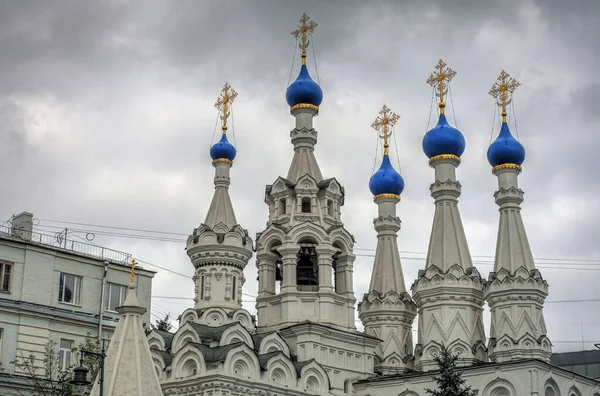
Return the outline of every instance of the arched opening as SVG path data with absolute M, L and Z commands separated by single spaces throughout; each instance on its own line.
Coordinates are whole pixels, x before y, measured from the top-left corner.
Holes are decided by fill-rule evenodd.
M 182 375 L 185 379 L 185 377 L 190 377 L 196 375 L 198 372 L 198 366 L 196 361 L 192 359 L 189 359 L 183 364 L 182 369 Z
M 280 253 L 275 250 L 272 252 L 277 255 L 277 258 L 275 262 L 275 287 L 274 291 L 275 295 L 280 293 L 283 280 L 283 266 L 282 257 Z
M 205 296 L 205 277 L 206 276 L 202 275 L 200 281 L 200 299 L 203 300 Z
M 286 213 L 286 198 L 283 198 L 279 199 L 278 207 L 278 211 L 279 215 L 285 215 Z
M 350 380 L 346 380 L 344 383 L 344 393 L 349 394 L 351 393 L 351 382 Z
M 234 302 L 236 300 L 237 294 L 237 277 L 234 275 L 232 275 L 231 286 L 231 298 Z
M 333 257 L 331 270 L 332 274 L 332 280 L 333 288 L 335 293 L 338 293 L 338 288 L 337 269 L 337 253 L 333 255 Z
M 560 396 L 560 392 L 558 387 L 555 381 L 551 378 L 546 381 L 545 387 L 545 391 L 544 395 L 547 396 Z
M 301 201 L 301 212 L 304 213 L 311 213 L 311 198 L 309 197 L 303 197 Z
M 298 290 L 311 291 L 317 291 L 319 283 L 318 274 L 318 259 L 316 251 L 316 244 L 312 243 L 300 243 L 300 249 L 297 256 L 296 275 Z
M 333 200 L 328 200 L 327 203 L 327 214 L 332 217 L 334 216 Z
M 347 281 L 343 273 L 344 268 L 343 267 L 344 263 L 339 257 L 344 253 L 344 249 L 339 241 L 335 241 L 332 246 L 336 249 L 336 253 L 332 257 L 332 281 L 335 293 L 341 294 L 342 293 L 346 293 L 348 290 L 348 285 L 344 283 Z

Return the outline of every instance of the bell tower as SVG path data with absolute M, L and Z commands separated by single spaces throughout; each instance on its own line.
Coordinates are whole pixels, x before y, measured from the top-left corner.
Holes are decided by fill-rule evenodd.
M 297 30 L 291 33 L 296 37 L 301 51 L 302 63 L 298 77 L 287 89 L 286 98 L 295 121 L 295 127 L 290 134 L 294 152 L 287 176 L 277 178 L 274 183 L 266 187 L 265 202 L 269 208 L 269 216 L 266 229 L 257 235 L 256 244 L 259 289 L 257 304 L 259 331 L 273 330 L 304 322 L 313 322 L 343 329 L 355 329 L 354 306 L 355 302 L 352 279 L 354 255 L 352 251 L 354 242 L 353 236 L 345 229 L 341 220 L 341 207 L 344 203 L 344 189 L 335 178 L 324 179 L 314 153 L 318 135 L 313 126 L 314 117 L 318 115 L 323 93 L 319 85 L 311 77 L 307 69 L 306 52 L 311 35 L 317 25 L 304 14 Z

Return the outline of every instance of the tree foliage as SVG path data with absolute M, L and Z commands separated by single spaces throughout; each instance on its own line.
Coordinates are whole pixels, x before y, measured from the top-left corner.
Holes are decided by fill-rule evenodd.
M 169 332 L 171 330 L 172 326 L 170 322 L 170 313 L 167 313 L 165 317 L 162 319 L 156 319 L 155 324 L 151 324 L 151 326 L 153 330 L 157 330 Z
M 433 377 L 434 381 L 437 383 L 438 389 L 425 389 L 426 393 L 435 396 L 475 396 L 475 395 L 470 386 L 465 386 L 466 380 L 462 376 L 462 372 L 456 369 L 456 363 L 459 357 L 458 355 L 454 355 L 449 351 L 447 347 L 443 346 L 441 353 L 434 357 L 440 371 L 439 375 Z
M 100 362 L 98 357 L 84 353 L 83 358 L 83 364 L 89 371 L 88 376 L 88 380 L 92 382 L 96 379 L 99 370 L 99 366 Z M 86 351 L 95 353 L 99 353 L 100 350 L 100 346 L 96 338 L 92 338 L 91 334 L 87 333 L 85 339 L 83 343 L 79 344 L 78 349 L 80 351 Z
M 61 370 L 60 363 L 55 341 L 49 341 L 45 346 L 42 358 L 42 366 L 40 367 L 38 358 L 33 353 L 26 357 L 22 355 L 10 364 L 15 365 L 15 370 L 27 379 L 28 386 L 32 391 L 22 392 L 17 389 L 18 394 L 37 396 L 73 396 L 72 387 L 69 382 L 72 374 L 70 368 L 65 371 Z
M 15 388 L 16 395 L 39 396 L 74 396 L 71 382 L 73 365 L 69 365 L 65 371 L 61 369 L 58 351 L 56 341 L 51 340 L 45 346 L 42 356 L 31 354 L 27 356 L 22 355 L 10 363 L 14 365 L 16 374 L 12 380 L 22 379 L 26 384 L 27 391 L 22 391 Z M 86 355 L 83 359 L 83 363 L 89 370 L 88 379 L 93 382 L 98 371 L 99 363 L 96 357 Z M 79 345 L 78 349 L 97 353 L 100 347 L 97 342 L 88 332 L 84 342 Z M 11 377 L 5 377 L 5 380 L 11 381 Z M 71 353 L 75 353 L 77 349 L 73 349 Z M 76 363 L 79 364 L 78 358 Z

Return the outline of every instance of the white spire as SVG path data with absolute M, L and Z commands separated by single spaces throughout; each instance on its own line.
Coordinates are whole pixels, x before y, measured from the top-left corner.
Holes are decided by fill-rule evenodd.
M 195 308 L 203 310 L 212 307 L 217 307 L 231 311 L 241 308 L 242 287 L 245 281 L 243 271 L 252 254 L 252 241 L 246 230 L 238 224 L 229 194 L 230 177 L 229 173 L 236 155 L 236 148 L 227 140 L 226 133 L 228 129 L 227 122 L 233 101 L 238 94 L 226 82 L 215 105 L 221 113 L 222 127 L 222 139 L 212 146 L 210 152 L 215 170 L 214 184 L 215 192 L 204 223 L 195 229 L 187 241 L 187 253 L 196 269 L 193 279 L 195 286 Z
M 491 316 L 490 338 L 488 346 L 490 359 L 494 362 L 502 362 L 516 359 L 533 358 L 549 361 L 551 353 L 551 344 L 548 338 L 543 312 L 543 304 L 548 292 L 548 285 L 535 266 L 520 212 L 520 204 L 523 200 L 523 191 L 518 188 L 517 176 L 520 171 L 520 166 L 512 165 L 495 167 L 494 173 L 498 178 L 499 189 L 495 194 L 495 199 L 500 209 L 500 217 L 494 271 L 490 274 L 485 291 L 485 297 L 490 306 Z
M 131 283 L 128 289 L 127 296 L 123 306 L 117 308 L 120 318 L 114 333 L 112 336 L 105 360 L 104 375 L 104 396 L 163 396 L 155 369 L 147 339 L 142 326 L 141 316 L 145 313 L 146 309 L 140 306 L 135 291 L 135 285 Z M 90 396 L 99 396 L 99 382 L 95 380 Z
M 303 176 L 307 174 L 319 182 L 323 181 L 323 177 L 314 154 L 314 147 L 317 142 L 318 133 L 313 127 L 313 117 L 318 114 L 318 109 L 314 106 L 300 106 L 302 107 L 293 108 L 291 112 L 295 117 L 296 121 L 296 126 L 290 133 L 292 143 L 294 146 L 294 155 L 288 172 L 287 179 L 294 184 Z
M 536 268 L 521 215 L 520 205 L 523 201 L 523 192 L 518 185 L 518 176 L 525 158 L 525 150 L 522 144 L 513 137 L 507 124 L 507 105 L 511 103 L 513 93 L 521 84 L 503 70 L 489 92 L 501 110 L 502 124 L 498 138 L 489 146 L 487 157 L 492 167 L 492 173 L 498 177 L 498 189 L 494 195 L 500 214 L 494 269 L 490 274 L 485 291 L 485 296 L 490 306 L 491 316 L 490 338 L 488 345 L 490 359 L 495 362 L 502 362 L 515 359 L 534 358 L 549 361 L 551 353 L 551 344 L 548 338 L 543 313 L 543 304 L 548 293 L 548 285 Z
M 415 351 L 416 367 L 422 370 L 427 370 L 435 368 L 433 357 L 443 345 L 450 348 L 452 352 L 461 356 L 458 364 L 467 365 L 486 360 L 485 349 L 485 334 L 482 318 L 484 281 L 472 263 L 457 204 L 461 185 L 456 179 L 456 168 L 459 164 L 459 158 L 453 155 L 441 156 L 430 159 L 430 165 L 434 167 L 436 179 L 430 189 L 435 202 L 435 212 L 425 270 L 421 271 L 412 286 L 413 296 L 419 308 L 418 344 Z
M 413 349 L 412 332 L 412 324 L 417 312 L 416 305 L 406 290 L 397 242 L 397 234 L 401 225 L 401 221 L 396 215 L 396 207 L 399 197 L 388 194 L 375 198 L 379 211 L 379 215 L 374 221 L 378 239 L 369 292 L 363 296 L 363 301 L 358 305 L 359 317 L 364 326 L 366 334 L 379 338 L 383 341 L 377 350 L 378 360 L 375 365 L 375 371 L 384 374 L 397 373 L 407 368 L 412 368 L 412 353 Z
M 435 171 L 435 181 L 429 188 L 435 204 L 435 211 L 425 268 L 419 274 L 412 286 L 413 296 L 419 309 L 418 343 L 415 349 L 415 365 L 417 369 L 428 370 L 436 368 L 434 356 L 440 352 L 442 347 L 448 347 L 453 354 L 461 355 L 457 364 L 470 365 L 487 359 L 485 347 L 485 332 L 482 320 L 484 281 L 473 265 L 458 207 L 458 199 L 461 193 L 461 185 L 456 178 L 456 169 L 461 161 L 460 157 L 464 152 L 466 144 L 462 133 L 457 129 L 449 125 L 445 116 L 445 106 L 444 97 L 449 91 L 449 83 L 457 73 L 440 60 L 427 82 L 433 87 L 439 99 L 439 119 L 437 125 L 426 133 L 423 139 L 423 149 Z
M 232 166 L 231 162 L 222 161 L 216 162 L 215 160 L 215 175 L 214 179 L 215 191 L 208 211 L 204 223 L 209 226 L 213 227 L 220 223 L 221 223 L 230 228 L 237 224 L 237 222 L 233 207 L 229 194 L 230 177 L 229 175 L 231 166 Z

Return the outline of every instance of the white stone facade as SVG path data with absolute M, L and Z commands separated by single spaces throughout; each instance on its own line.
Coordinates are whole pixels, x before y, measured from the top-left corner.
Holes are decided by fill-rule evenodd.
M 309 102 L 290 106 L 296 125 L 290 134 L 294 152 L 287 176 L 278 178 L 264 191 L 269 213 L 265 230 L 256 236 L 255 248 L 258 273 L 257 319 L 242 308 L 240 300 L 243 271 L 252 254 L 252 243 L 244 228 L 237 224 L 228 191 L 231 162 L 215 160 L 215 194 L 204 223 L 188 238 L 188 254 L 195 268 L 196 305 L 182 313 L 177 333 L 154 331 L 148 336 L 152 359 L 165 395 L 210 396 L 259 395 L 263 396 L 304 395 L 419 396 L 435 386 L 432 378 L 436 373 L 435 355 L 445 346 L 459 356 L 459 369 L 479 396 L 600 396 L 600 382 L 549 364 L 551 344 L 547 337 L 542 308 L 549 288 L 535 267 L 520 214 L 522 191 L 518 190 L 515 167 L 507 166 L 494 170 L 500 181 L 496 201 L 501 208 L 495 268 L 487 282 L 473 265 L 458 208 L 461 186 L 455 174 L 461 158 L 446 153 L 429 158 L 436 177 L 430 187 L 435 212 L 426 262 L 408 293 L 396 241 L 401 223 L 395 212 L 400 197 L 389 193 L 374 196 L 379 212 L 374 224 L 378 240 L 369 290 L 357 309 L 366 331 L 356 331 L 353 283 L 354 239 L 342 224 L 341 209 L 346 195 L 337 178 L 324 179 L 314 153 L 318 135 L 312 123 L 320 108 Z M 487 300 L 492 310 L 492 327 L 488 346 L 482 318 L 483 304 Z M 416 318 L 419 338 L 413 352 L 412 327 Z

